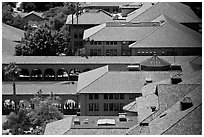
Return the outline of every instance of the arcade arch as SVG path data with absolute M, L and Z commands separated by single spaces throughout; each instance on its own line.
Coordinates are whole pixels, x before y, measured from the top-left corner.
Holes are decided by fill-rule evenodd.
M 60 69 L 58 69 L 57 74 L 57 80 L 68 80 L 69 79 L 69 75 L 66 69 L 62 68 Z
M 31 72 L 31 80 L 42 80 L 43 79 L 43 75 L 41 70 L 37 68 L 34 68 Z
M 55 71 L 53 69 L 49 68 L 47 68 L 44 72 L 44 80 L 55 80 Z

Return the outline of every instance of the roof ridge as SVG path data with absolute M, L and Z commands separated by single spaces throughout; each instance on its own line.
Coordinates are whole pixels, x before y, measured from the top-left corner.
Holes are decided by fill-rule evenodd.
M 93 81 L 88 84 L 78 91 L 76 92 L 79 93 L 91 84 L 93 83 L 105 75 L 110 71 L 108 69 L 106 72 L 97 78 Z
M 157 7 L 159 3 L 162 3 L 160 2 L 159 2 L 154 5 L 148 8 L 144 11 L 132 19 L 127 22 L 130 22 L 139 16 L 140 16 L 150 9 L 157 5 Z
M 165 26 L 163 25 L 167 23 L 165 23 L 159 26 L 160 27 L 155 27 L 155 29 L 145 35 L 137 41 L 133 43 L 130 45 L 129 44 L 129 48 L 130 48 L 144 39 L 153 33 L 157 30 L 161 28 L 163 27 L 161 26 Z
M 107 22 L 103 23 L 94 27 L 93 27 L 89 29 L 86 29 L 89 30 L 90 30 L 100 26 L 102 26 L 100 29 L 93 33 L 89 36 L 87 37 L 88 38 L 94 35 L 105 28 L 106 27 L 106 23 Z M 86 31 L 86 30 L 85 30 L 85 31 Z M 85 38 L 85 39 L 86 39 L 86 38 Z

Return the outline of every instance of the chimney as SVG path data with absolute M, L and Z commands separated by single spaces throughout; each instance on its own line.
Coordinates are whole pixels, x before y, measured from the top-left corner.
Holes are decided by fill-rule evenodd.
M 192 107 L 193 105 L 193 103 L 190 97 L 185 97 L 181 103 L 180 101 L 181 111 L 184 111 Z
M 172 76 L 171 79 L 171 83 L 173 84 L 177 84 L 181 82 L 182 82 L 181 76 L 177 74 L 177 75 Z

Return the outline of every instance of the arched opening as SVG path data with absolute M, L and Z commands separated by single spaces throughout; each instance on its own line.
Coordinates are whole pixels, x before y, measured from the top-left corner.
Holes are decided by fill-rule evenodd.
M 87 68 L 82 71 L 82 72 L 86 72 L 92 70 L 89 68 Z
M 69 79 L 72 81 L 78 81 L 78 76 L 80 73 L 80 71 L 76 68 L 74 68 L 70 70 L 69 75 Z
M 31 72 L 31 80 L 42 80 L 42 71 L 40 69 L 36 68 L 34 68 Z
M 57 80 L 68 80 L 69 78 L 69 76 L 67 70 L 63 68 L 62 68 L 58 70 L 57 73 Z
M 72 115 L 76 114 L 77 109 L 76 104 L 77 103 L 73 100 L 71 99 L 67 99 L 69 100 L 66 100 L 63 106 L 63 111 L 64 115 Z
M 2 105 L 3 105 L 2 108 L 2 114 L 5 115 L 9 115 L 11 111 L 12 112 L 13 111 L 14 113 L 15 107 L 15 102 L 12 100 L 8 99 L 4 101 Z
M 30 74 L 29 76 L 29 71 L 28 70 L 23 68 L 24 69 L 21 69 L 19 77 L 19 80 L 29 80 Z
M 53 81 L 55 80 L 55 73 L 53 69 L 49 68 L 45 70 L 44 73 L 44 80 Z
M 25 99 L 19 101 L 19 109 L 31 109 L 31 103 L 27 100 L 23 100 Z

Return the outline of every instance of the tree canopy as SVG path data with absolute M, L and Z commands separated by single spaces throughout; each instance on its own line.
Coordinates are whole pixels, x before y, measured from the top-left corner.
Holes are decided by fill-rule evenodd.
M 32 11 L 41 12 L 49 10 L 49 9 L 55 7 L 62 6 L 65 4 L 62 2 L 22 2 L 20 6 L 20 8 L 24 10 L 24 12 L 30 12 Z
M 17 44 L 15 48 L 16 48 L 16 55 L 18 56 L 22 55 L 27 56 L 56 56 L 61 54 L 65 54 L 67 49 L 68 43 L 67 45 L 67 40 L 65 36 L 62 32 L 58 31 L 52 30 L 51 26 L 46 23 L 44 23 L 36 29 L 34 30 L 27 30 L 25 34 L 23 40 L 22 38 L 21 44 Z

